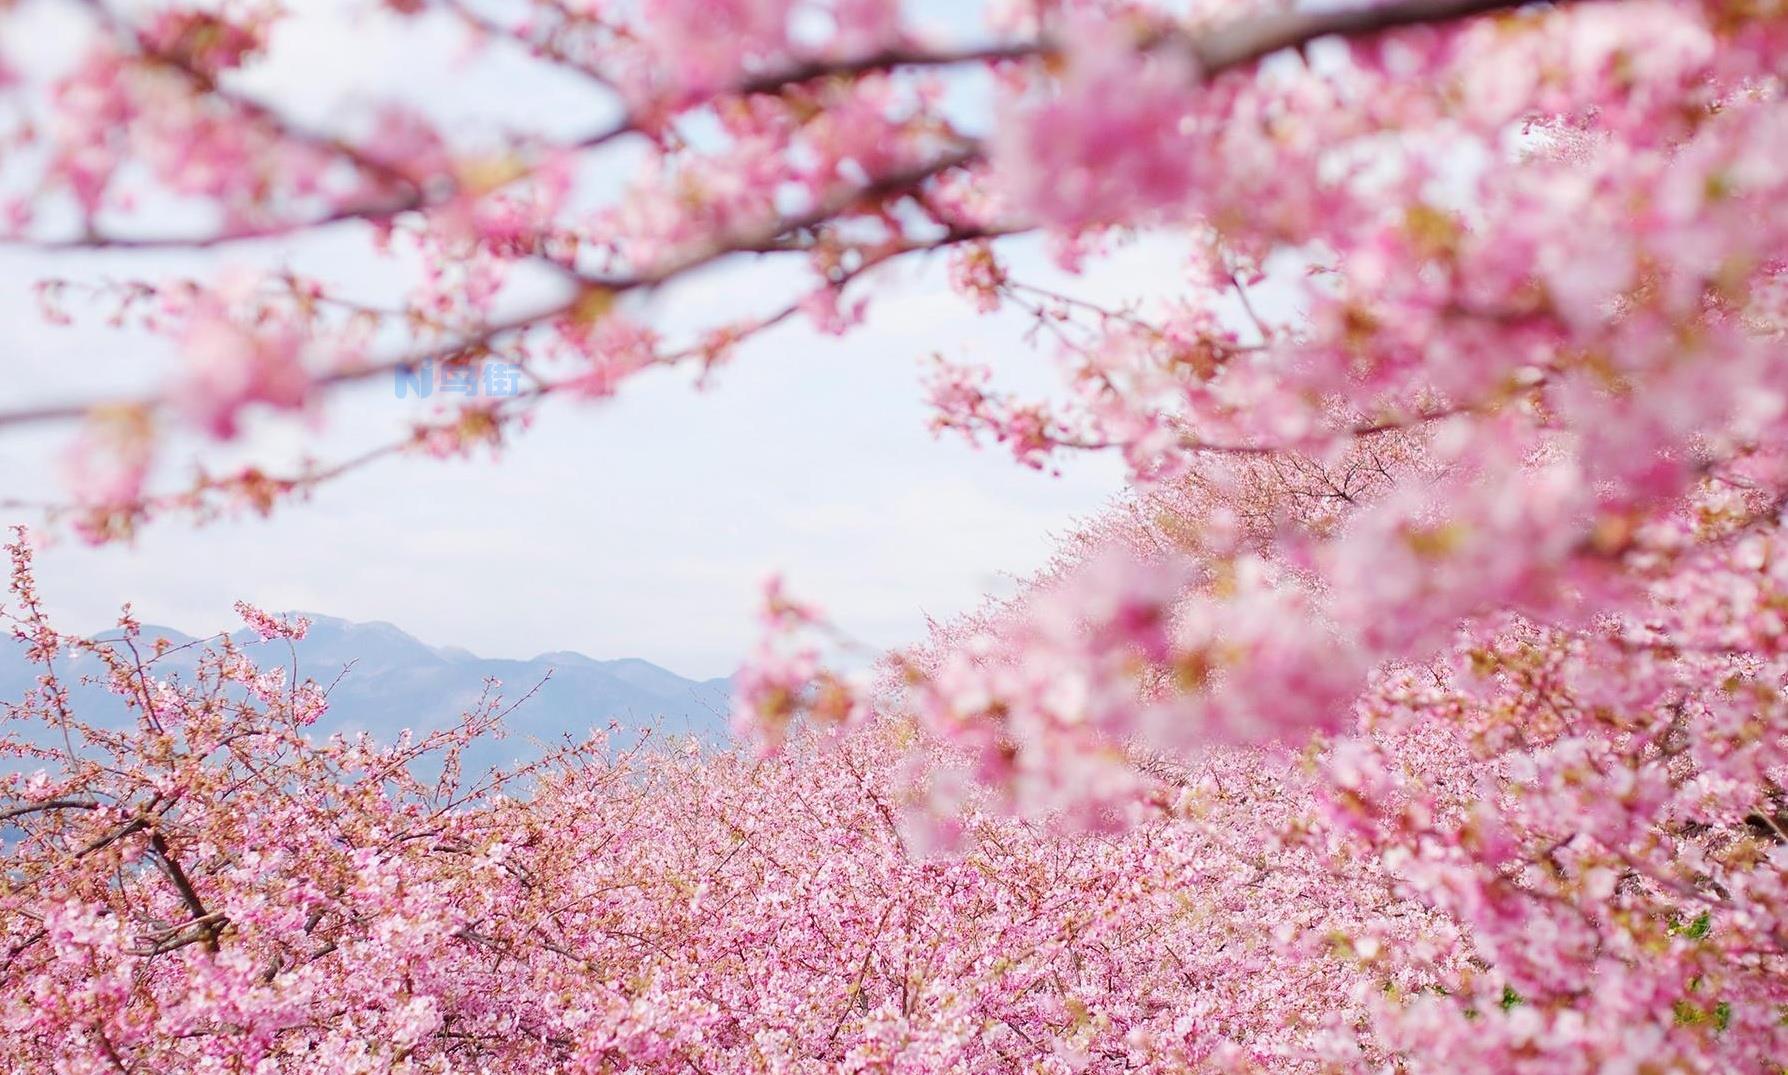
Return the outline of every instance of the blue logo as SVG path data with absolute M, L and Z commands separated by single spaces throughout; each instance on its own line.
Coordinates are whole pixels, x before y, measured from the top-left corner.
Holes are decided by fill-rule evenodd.
M 396 398 L 402 399 L 412 394 L 417 398 L 427 398 L 436 391 L 474 397 L 515 397 L 520 391 L 520 368 L 515 363 L 487 360 L 476 366 L 456 365 L 437 369 L 435 360 L 428 359 L 416 365 L 398 368 L 394 372 L 394 392 Z

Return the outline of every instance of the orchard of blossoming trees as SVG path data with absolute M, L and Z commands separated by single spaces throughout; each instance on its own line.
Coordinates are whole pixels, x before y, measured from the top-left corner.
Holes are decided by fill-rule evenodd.
M 457 20 L 474 48 L 519 50 L 622 106 L 621 119 L 564 142 L 529 136 L 472 147 L 397 103 L 323 130 L 240 88 L 282 17 L 280 4 L 12 0 L 0 29 L 29 3 L 76 7 L 84 38 L 53 77 L 0 68 L 0 241 L 45 251 L 206 249 L 336 228 L 434 267 L 395 310 L 284 270 L 253 278 L 44 280 L 51 318 L 110 317 L 169 338 L 182 365 L 157 393 L 0 413 L 0 427 L 69 423 L 69 484 L 47 525 L 101 542 L 237 510 L 268 513 L 370 457 L 327 462 L 333 396 L 415 365 L 519 367 L 522 391 L 445 410 L 381 454 L 466 455 L 518 436 L 547 396 L 610 397 L 648 367 L 717 368 L 748 338 L 794 318 L 847 334 L 890 285 L 883 266 L 943 252 L 964 302 L 1029 316 L 1036 352 L 1061 361 L 1065 392 L 1026 401 L 936 341 L 935 422 L 1043 468 L 1064 452 L 1121 452 L 1132 488 L 1021 591 L 859 675 L 827 670 L 835 633 L 821 613 L 772 587 L 762 646 L 739 677 L 738 722 L 759 748 L 723 754 L 640 748 L 601 734 L 514 774 L 461 773 L 459 749 L 501 722 L 495 698 L 452 731 L 392 744 L 305 735 L 329 700 L 290 660 L 301 624 L 242 609 L 263 643 L 208 647 L 196 678 L 163 676 L 169 651 L 129 617 L 98 641 L 59 632 L 43 616 L 21 534 L 4 616 L 44 673 L 6 712 L 0 1059 L 13 1072 L 1196 1071 L 1779 1073 L 1788 1056 L 1788 252 L 1788 7 L 1779 0 L 1613 0 L 1553 5 L 1417 0 L 1356 5 L 1008 3 L 974 40 L 936 41 L 880 0 L 387 0 L 405 18 Z M 151 464 L 183 426 L 226 441 L 257 408 L 312 411 L 321 462 L 290 474 L 247 468 L 150 489 Z M 1007 244 L 1029 232 L 1087 278 L 1138 235 L 1172 234 L 1195 253 L 1175 294 L 1117 307 L 1025 282 Z M 811 284 L 746 322 L 653 324 L 634 300 L 711 266 L 758 258 L 801 263 Z M 76 652 L 136 714 L 122 729 L 71 712 L 65 658 Z M 622 150 L 646 166 L 618 196 L 594 199 L 588 181 Z M 559 289 L 528 310 L 498 301 L 518 274 L 547 272 Z

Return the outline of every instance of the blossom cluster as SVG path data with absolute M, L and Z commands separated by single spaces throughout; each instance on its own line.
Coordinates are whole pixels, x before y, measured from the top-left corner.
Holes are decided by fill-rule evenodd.
M 451 0 L 390 0 L 391 17 L 453 22 L 479 47 L 513 45 L 622 115 L 581 137 L 470 139 L 397 101 L 319 129 L 240 89 L 286 14 L 278 6 L 78 5 L 82 44 L 57 73 L 23 75 L 0 33 L 0 238 L 55 253 L 221 245 L 343 225 L 375 255 L 422 266 L 393 305 L 275 266 L 221 280 L 45 280 L 39 295 L 53 321 L 72 317 L 68 299 L 166 338 L 180 357 L 155 395 L 0 414 L 0 424 L 81 418 L 68 463 L 73 526 L 92 541 L 125 538 L 163 514 L 270 511 L 350 465 L 274 475 L 251 466 L 161 494 L 145 485 L 178 426 L 228 440 L 269 410 L 326 416 L 334 392 L 425 368 L 513 364 L 521 390 L 435 410 L 388 450 L 449 457 L 500 445 L 554 395 L 606 400 L 648 368 L 720 369 L 743 341 L 802 317 L 827 334 L 855 332 L 901 260 L 949 251 L 949 279 L 974 310 L 1027 322 L 1029 349 L 1059 361 L 1063 392 L 1021 400 L 985 367 L 942 357 L 930 393 L 935 429 L 1002 443 L 1032 468 L 1074 452 L 1120 452 L 1133 485 L 1021 593 L 888 658 L 877 682 L 827 669 L 824 616 L 772 590 L 764 645 L 740 676 L 738 719 L 778 753 L 621 757 L 600 740 L 522 775 L 530 792 L 458 773 L 457 748 L 494 718 L 397 746 L 304 736 L 326 693 L 223 644 L 193 683 L 159 675 L 151 641 L 83 642 L 47 626 L 17 546 L 11 623 L 44 677 L 8 714 L 6 945 L 4 1059 L 21 1070 L 773 1070 L 1770 1071 L 1788 1052 L 1788 720 L 1782 513 L 1788 504 L 1788 12 L 1779 0 L 1622 0 L 1546 5 L 1388 0 L 1362 6 L 1075 2 L 994 13 L 987 40 L 947 45 L 918 33 L 897 5 L 853 0 L 524 1 L 522 18 Z M 644 298 L 703 267 L 757 258 L 802 265 L 800 285 L 751 317 L 669 321 Z M 1036 234 L 1067 278 L 1089 278 L 1144 232 L 1188 251 L 1164 293 L 1113 303 L 1038 282 L 1007 239 Z M 56 670 L 72 651 L 137 712 L 134 729 L 83 725 Z M 169 202 L 198 204 L 210 231 L 143 232 Z M 639 171 L 617 191 L 589 167 L 625 142 Z M 500 299 L 544 273 L 560 290 L 533 308 Z M 269 641 L 303 630 L 244 610 Z

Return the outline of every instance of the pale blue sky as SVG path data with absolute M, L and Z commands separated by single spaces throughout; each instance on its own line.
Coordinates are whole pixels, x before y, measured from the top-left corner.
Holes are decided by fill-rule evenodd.
M 80 630 L 103 626 L 121 601 L 134 601 L 141 617 L 197 633 L 231 625 L 233 600 L 393 622 L 432 643 L 461 645 L 488 656 L 524 656 L 555 649 L 647 658 L 688 676 L 730 673 L 752 639 L 757 584 L 768 571 L 784 570 L 797 591 L 829 608 L 852 634 L 880 646 L 916 639 L 927 614 L 951 615 L 1046 559 L 1051 533 L 1096 510 L 1119 486 L 1119 465 L 1107 457 L 1070 462 L 1059 479 L 1018 467 L 998 448 L 981 451 L 928 434 L 918 364 L 931 351 L 992 360 L 1020 386 L 1046 383 L 1049 359 L 1022 346 L 1014 320 L 980 318 L 946 289 L 941 259 L 898 269 L 866 328 L 842 341 L 791 325 L 748 345 L 708 392 L 696 392 L 684 372 L 657 373 L 630 383 L 617 401 L 595 406 L 554 405 L 500 463 L 387 462 L 351 476 L 272 519 L 218 523 L 196 532 L 177 522 L 153 526 L 133 545 L 92 550 L 62 539 L 40 556 L 49 603 Z M 337 0 L 299 0 L 306 17 L 282 33 L 253 89 L 323 124 L 339 123 L 366 99 L 400 93 L 455 121 L 488 126 L 525 118 L 545 128 L 582 131 L 600 120 L 603 103 L 580 84 L 522 79 L 523 67 L 498 58 L 442 77 L 391 61 L 406 49 L 451 49 L 455 34 L 347 18 Z M 154 386 L 170 367 L 157 341 L 93 326 L 52 330 L 37 321 L 29 283 L 46 272 L 79 278 L 215 272 L 227 265 L 287 264 L 374 290 L 394 288 L 401 267 L 366 262 L 351 230 L 293 242 L 240 247 L 208 256 L 58 257 L 0 254 L 0 313 L 9 359 L 8 402 L 75 398 L 122 385 Z M 739 268 L 711 272 L 652 298 L 644 311 L 659 325 L 692 325 L 780 301 L 773 270 Z M 388 438 L 416 411 L 382 383 L 340 398 L 327 412 L 330 457 Z M 0 498 L 45 496 L 66 431 L 0 436 Z M 1148 244 L 1124 254 L 1089 287 L 1107 299 L 1172 277 L 1173 250 Z M 222 456 L 288 457 L 305 438 L 301 423 L 269 419 Z M 57 20 L 36 0 L 0 39 L 54 56 Z M 1047 281 L 1040 249 L 1020 242 L 1017 260 Z

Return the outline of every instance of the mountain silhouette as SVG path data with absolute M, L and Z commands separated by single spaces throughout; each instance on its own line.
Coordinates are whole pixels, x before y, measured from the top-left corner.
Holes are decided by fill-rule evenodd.
M 524 660 L 482 658 L 457 647 L 433 647 L 386 622 L 360 623 L 313 613 L 296 613 L 313 621 L 306 638 L 290 645 L 282 640 L 264 642 L 247 629 L 231 635 L 261 667 L 291 667 L 295 655 L 299 677 L 330 687 L 328 712 L 312 727 L 314 736 L 365 731 L 381 742 L 392 742 L 406 727 L 418 735 L 451 725 L 461 713 L 477 705 L 490 679 L 503 707 L 519 702 L 505 719 L 506 737 L 478 742 L 463 759 L 468 774 L 534 757 L 545 747 L 618 723 L 628 740 L 650 728 L 654 738 L 692 735 L 709 746 L 726 741 L 730 679 L 691 680 L 637 658 L 603 660 L 564 650 Z M 69 689 L 72 707 L 83 719 L 106 727 L 133 719 L 123 702 L 101 687 L 77 681 L 102 671 L 96 658 L 62 656 L 56 673 Z M 27 662 L 20 642 L 0 638 L 0 700 L 15 701 L 36 683 L 41 670 Z M 191 682 L 199 646 L 157 660 L 154 675 Z M 165 638 L 177 645 L 195 642 L 195 637 L 167 627 L 144 625 L 139 647 L 146 652 L 154 639 Z

